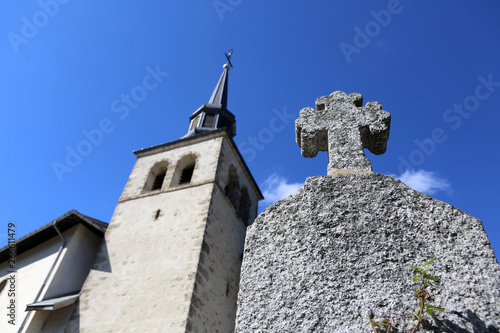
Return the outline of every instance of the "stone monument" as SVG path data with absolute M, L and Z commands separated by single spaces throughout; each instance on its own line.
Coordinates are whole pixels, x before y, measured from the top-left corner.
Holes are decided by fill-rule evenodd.
M 328 175 L 351 173 L 372 173 L 371 162 L 365 157 L 363 148 L 369 149 L 372 153 L 377 155 L 385 153 L 387 141 L 389 137 L 390 119 L 390 114 L 382 109 L 381 103 L 371 102 L 362 107 L 363 98 L 359 93 L 353 93 L 348 95 L 341 91 L 337 91 L 328 96 L 324 96 L 317 99 L 315 109 L 307 107 L 300 111 L 300 116 L 296 123 L 296 141 L 301 148 L 301 152 L 304 157 L 315 157 L 318 151 L 328 151 L 329 156 Z
M 431 258 L 437 258 L 432 264 L 433 273 L 441 278 L 441 282 L 430 290 L 435 304 L 445 309 L 435 316 L 426 315 L 417 332 L 500 332 L 500 268 L 481 222 L 456 208 L 412 189 L 393 177 L 372 172 L 370 161 L 364 156 L 363 147 L 378 155 L 385 152 L 391 118 L 378 102 L 368 102 L 363 108 L 361 95 L 335 92 L 328 96 L 317 98 L 315 109 L 305 107 L 296 121 L 296 139 L 305 157 L 314 157 L 318 150 L 329 150 L 328 176 L 309 177 L 298 192 L 266 208 L 248 229 L 242 266 L 235 332 L 386 332 L 386 329 L 371 328 L 370 321 L 390 318 L 396 323 L 391 332 L 411 332 L 416 323 L 411 315 L 418 306 L 414 293 L 418 283 L 412 280 L 413 272 L 412 265 L 419 266 Z

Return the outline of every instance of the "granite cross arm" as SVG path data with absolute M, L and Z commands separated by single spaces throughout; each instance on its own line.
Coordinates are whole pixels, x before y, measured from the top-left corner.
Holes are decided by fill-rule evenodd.
M 301 110 L 299 117 L 295 122 L 296 132 L 296 142 L 301 148 L 301 152 L 304 157 L 315 157 L 318 151 L 328 151 L 329 162 L 328 167 L 328 175 L 348 173 L 372 173 L 371 163 L 364 153 L 364 148 L 377 155 L 382 154 L 386 151 L 386 146 L 389 135 L 391 115 L 382 109 L 381 103 L 375 101 L 369 102 L 363 107 L 363 96 L 358 93 L 347 94 L 341 91 L 337 91 L 328 96 L 319 97 L 316 101 L 316 108 L 307 107 Z

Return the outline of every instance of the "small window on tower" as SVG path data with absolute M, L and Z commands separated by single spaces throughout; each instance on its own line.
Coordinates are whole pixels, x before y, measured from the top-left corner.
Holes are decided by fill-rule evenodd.
M 184 184 L 190 183 L 193 173 L 195 165 L 193 164 L 185 167 L 182 171 L 180 178 L 179 185 Z
M 162 186 L 166 173 L 167 172 L 163 172 L 155 176 L 153 185 L 151 189 L 152 190 L 158 190 L 162 188 Z
M 208 113 L 204 115 L 206 116 L 205 117 L 203 123 L 203 127 L 208 128 L 213 128 L 215 123 L 216 115 L 213 113 Z

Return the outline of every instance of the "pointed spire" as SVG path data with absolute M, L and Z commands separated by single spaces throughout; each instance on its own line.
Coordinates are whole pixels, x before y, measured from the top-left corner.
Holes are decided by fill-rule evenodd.
M 192 136 L 201 133 L 222 129 L 225 128 L 231 138 L 236 134 L 235 119 L 234 115 L 227 109 L 228 89 L 228 72 L 233 67 L 231 63 L 231 57 L 234 50 L 230 50 L 229 54 L 225 54 L 228 62 L 223 66 L 223 72 L 216 86 L 208 103 L 206 103 L 191 115 L 190 120 L 190 126 L 188 132 L 184 137 Z
M 208 103 L 209 104 L 216 106 L 222 109 L 227 110 L 228 83 L 228 76 L 229 66 L 224 64 L 224 70 L 221 76 L 217 85 L 214 90 L 212 95 Z
M 223 72 L 218 82 L 208 103 L 206 104 L 211 104 L 216 106 L 224 110 L 227 110 L 228 85 L 228 72 L 233 66 L 230 61 L 232 56 L 233 50 L 231 49 L 228 54 L 224 53 L 227 59 L 227 63 L 223 67 Z

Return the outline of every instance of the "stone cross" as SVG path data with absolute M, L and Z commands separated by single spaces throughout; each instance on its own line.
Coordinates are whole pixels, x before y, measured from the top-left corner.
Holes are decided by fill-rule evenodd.
M 383 154 L 386 150 L 386 144 L 389 136 L 390 122 L 391 117 L 389 113 L 383 110 L 381 104 L 375 101 L 369 102 L 363 107 L 363 96 L 358 93 L 347 94 L 341 91 L 337 91 L 328 96 L 319 97 L 316 101 L 316 109 L 308 107 L 301 110 L 299 118 L 295 121 L 296 133 L 296 141 L 301 148 L 301 152 L 304 157 L 315 157 L 318 151 L 328 151 L 329 160 L 328 169 L 328 175 L 332 175 L 352 173 L 373 173 L 370 161 L 365 155 L 363 149 L 366 148 L 375 155 Z

